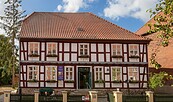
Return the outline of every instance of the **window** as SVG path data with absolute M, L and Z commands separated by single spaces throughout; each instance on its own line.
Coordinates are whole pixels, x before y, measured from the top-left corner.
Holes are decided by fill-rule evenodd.
M 80 52 L 79 50 L 80 54 L 79 52 L 80 56 L 86 56 L 90 54 L 88 53 L 89 49 L 88 44 L 80 44 L 79 47 Z
M 136 44 L 130 44 L 129 49 L 129 55 L 132 56 L 139 56 L 139 52 L 138 45 Z
M 122 45 L 120 44 L 113 44 L 112 47 L 112 55 L 115 56 L 122 56 Z
M 120 81 L 121 79 L 121 67 L 112 67 L 112 76 L 111 74 L 112 78 L 112 81 L 116 81 L 114 80 Z
M 38 55 L 39 53 L 39 43 L 35 42 L 30 42 L 29 45 L 29 54 L 32 55 Z
M 47 66 L 46 69 L 46 80 L 56 80 L 56 68 L 57 70 L 56 66 Z
M 57 55 L 57 44 L 55 43 L 47 43 L 47 54 L 50 55 Z
M 133 67 L 129 67 L 131 68 L 128 68 L 129 78 L 130 81 L 134 81 L 139 80 L 138 73 L 138 68 Z
M 101 67 L 95 67 L 95 81 L 102 80 L 103 80 L 103 68 Z
M 65 80 L 68 80 L 66 81 L 70 80 L 74 80 L 74 68 L 71 66 L 66 66 L 65 69 Z
M 38 80 L 38 66 L 29 66 L 28 75 L 28 79 L 31 80 Z

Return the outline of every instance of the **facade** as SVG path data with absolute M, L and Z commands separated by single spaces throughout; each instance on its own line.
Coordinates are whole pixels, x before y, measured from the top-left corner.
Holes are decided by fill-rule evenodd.
M 50 87 L 57 89 L 114 89 L 118 88 L 123 89 L 146 89 L 148 81 L 148 61 L 147 44 L 149 44 L 149 40 L 124 29 L 101 18 L 91 13 L 57 13 L 39 12 L 35 12 L 25 19 L 23 23 L 20 35 L 20 88 L 23 89 L 37 88 Z

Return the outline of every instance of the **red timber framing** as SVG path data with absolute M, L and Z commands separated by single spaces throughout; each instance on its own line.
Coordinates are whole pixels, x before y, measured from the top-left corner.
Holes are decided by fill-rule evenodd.
M 45 77 L 46 75 L 46 66 L 56 66 L 56 77 L 58 77 L 58 69 L 61 65 L 64 69 L 66 65 L 67 66 L 73 66 L 74 70 L 74 80 L 72 88 L 71 86 L 67 87 L 65 86 L 67 82 L 63 81 L 62 85 L 59 85 L 58 79 L 53 83 L 49 83 L 51 84 L 55 84 L 50 87 L 57 88 L 72 89 L 77 89 L 78 87 L 76 83 L 78 83 L 77 80 L 78 79 L 77 75 L 78 67 L 82 66 L 91 67 L 90 70 L 92 74 L 91 77 L 92 77 L 91 82 L 92 82 L 91 87 L 94 89 L 102 89 L 100 88 L 109 89 L 116 88 L 129 89 L 127 88 L 136 89 L 147 88 L 148 74 L 148 60 L 147 46 L 148 42 L 144 41 L 126 41 L 96 40 L 86 40 L 85 42 L 82 40 L 67 40 L 41 39 L 27 39 L 21 38 L 20 41 L 20 55 L 21 75 L 20 82 L 21 88 L 26 88 L 47 87 L 47 82 Z M 38 66 L 38 72 L 39 78 L 37 82 L 33 82 L 33 84 L 37 84 L 35 86 L 29 85 L 32 83 L 27 81 L 28 77 L 28 66 L 29 66 L 32 65 Z M 114 66 L 118 66 L 122 68 L 122 72 L 121 76 L 122 80 L 119 84 L 118 86 L 117 86 L 113 84 L 116 84 L 111 81 L 111 68 Z M 103 87 L 96 87 L 94 77 L 95 77 L 94 70 L 95 66 L 102 66 L 103 68 L 103 76 L 104 82 Z M 112 44 L 122 44 L 122 61 L 120 62 L 114 62 L 115 58 L 112 57 Z M 130 67 L 134 67 L 138 68 L 138 72 L 139 74 L 138 76 L 139 82 L 135 83 L 129 83 L 128 80 L 129 79 L 128 72 L 129 74 L 128 69 Z M 29 43 L 32 42 L 38 42 L 39 44 L 39 56 L 32 59 L 29 55 Z M 56 43 L 57 51 L 57 55 L 52 58 L 54 60 L 49 60 L 47 53 L 47 43 L 48 43 L 51 42 Z M 88 43 L 88 49 L 89 57 L 85 58 L 80 58 L 79 55 L 79 44 L 81 44 L 82 43 Z M 129 45 L 131 44 L 137 44 L 138 46 L 139 57 L 137 58 L 131 58 L 129 55 Z M 65 75 L 64 70 L 63 71 L 63 75 Z M 110 79 L 105 79 L 108 77 Z M 135 84 L 136 85 L 131 85 L 131 84 Z M 95 46 L 94 50 L 93 46 Z M 75 45 L 75 48 L 71 48 L 74 47 Z M 132 60 L 135 59 L 135 61 Z

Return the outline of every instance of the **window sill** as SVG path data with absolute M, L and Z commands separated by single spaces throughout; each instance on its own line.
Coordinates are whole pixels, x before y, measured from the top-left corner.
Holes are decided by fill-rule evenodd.
M 58 57 L 58 55 L 52 54 L 48 54 L 50 55 L 46 55 L 46 57 Z
M 110 56 L 113 58 L 123 58 L 123 56 L 113 55 L 115 56 Z
M 112 83 L 121 83 L 123 81 L 119 80 L 116 80 L 112 81 Z
M 81 58 L 89 58 L 91 56 L 87 55 L 82 55 L 77 57 Z
M 56 83 L 56 80 L 48 80 L 45 82 L 50 83 Z
M 38 80 L 27 80 L 27 82 L 34 83 L 38 82 Z
M 140 56 L 129 56 L 129 58 L 140 58 Z
M 63 82 L 68 83 L 74 83 L 76 81 L 72 80 L 66 80 Z
M 31 54 L 27 56 L 31 57 L 39 57 L 39 55 L 37 54 Z

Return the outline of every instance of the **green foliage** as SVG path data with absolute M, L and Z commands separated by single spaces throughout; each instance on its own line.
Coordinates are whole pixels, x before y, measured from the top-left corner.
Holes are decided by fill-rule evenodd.
M 153 19 L 157 22 L 154 24 L 149 24 L 148 26 L 150 27 L 150 31 L 147 32 L 150 33 L 157 32 L 159 33 L 158 36 L 161 40 L 160 46 L 161 44 L 164 47 L 168 46 L 170 38 L 172 38 L 173 36 L 173 0 L 160 0 L 158 4 L 156 4 L 156 6 L 154 10 L 151 9 L 147 11 L 151 13 L 151 18 L 153 15 L 157 15 L 153 17 L 155 18 Z
M 165 72 L 161 72 L 159 73 L 155 73 L 150 77 L 149 82 L 149 87 L 152 89 L 156 89 L 157 87 L 161 87 L 165 84 L 165 80 L 171 80 L 172 79 L 172 75 L 169 75 Z
M 151 58 L 150 57 L 151 64 L 154 68 L 158 69 L 161 68 L 161 65 L 156 61 L 155 56 L 156 58 L 156 53 L 152 53 Z
M 0 85 L 4 84 L 8 84 L 11 82 L 11 78 L 12 72 L 11 74 L 12 69 L 11 71 L 12 63 L 12 53 L 13 51 L 12 46 L 10 42 L 10 38 L 8 37 L 3 36 L 5 35 L 0 35 L 0 83 L 1 81 Z
M 15 84 L 14 82 L 15 70 L 17 66 L 18 68 L 18 58 L 17 60 L 18 54 L 18 48 L 15 44 L 15 41 L 19 38 L 17 38 L 19 34 L 21 27 L 22 21 L 25 16 L 25 15 L 22 14 L 26 11 L 22 11 L 21 8 L 21 0 L 7 0 L 4 5 L 7 7 L 5 9 L 4 12 L 5 15 L 4 16 L 0 16 L 0 18 L 2 21 L 0 23 L 0 27 L 4 29 L 6 34 L 10 39 L 10 42 L 12 46 L 12 53 L 10 61 L 12 66 L 11 65 L 12 71 L 12 82 L 13 86 Z M 9 61 L 8 59 L 7 61 Z

